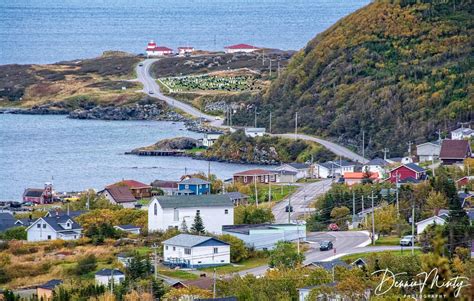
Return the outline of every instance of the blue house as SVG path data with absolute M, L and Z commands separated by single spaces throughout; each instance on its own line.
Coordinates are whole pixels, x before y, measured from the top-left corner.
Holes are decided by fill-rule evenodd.
M 175 193 L 178 195 L 201 195 L 210 194 L 210 182 L 199 178 L 187 178 L 189 179 L 185 179 L 178 183 L 178 191 Z

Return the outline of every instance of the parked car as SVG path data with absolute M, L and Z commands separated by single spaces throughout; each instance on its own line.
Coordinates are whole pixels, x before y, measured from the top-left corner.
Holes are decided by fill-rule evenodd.
M 293 212 L 293 206 L 288 205 L 285 207 L 285 211 L 288 212 Z
M 333 245 L 331 241 L 322 241 L 320 244 L 320 251 L 327 251 L 333 249 Z
M 407 235 L 409 236 L 404 236 L 400 241 L 400 245 L 403 246 L 409 246 L 413 245 L 416 241 L 416 237 L 411 235 Z
M 142 67 L 143 65 L 143 63 L 140 63 L 139 66 Z
M 149 94 L 153 94 L 155 93 L 151 90 L 150 89 Z
M 333 231 L 339 231 L 339 228 L 337 224 L 333 223 L 332 223 L 328 226 L 328 230 Z

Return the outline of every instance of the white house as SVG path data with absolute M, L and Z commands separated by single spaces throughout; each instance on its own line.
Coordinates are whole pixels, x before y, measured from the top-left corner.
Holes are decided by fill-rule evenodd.
M 223 226 L 222 233 L 234 236 L 242 240 L 249 248 L 253 248 L 257 250 L 272 250 L 279 241 L 296 241 L 299 239 L 301 242 L 306 241 L 306 225 L 302 224 L 254 224 L 252 225 L 229 225 Z
M 230 263 L 230 245 L 227 243 L 212 237 L 201 236 L 186 234 L 180 234 L 162 242 L 163 246 L 163 259 L 165 264 L 174 265 L 178 265 L 183 267 L 192 268 L 223 265 Z
M 377 173 L 379 177 L 379 178 L 383 178 L 386 174 L 386 169 L 389 165 L 389 163 L 383 159 L 379 158 L 375 158 L 363 165 L 362 170 L 364 172 Z
M 188 228 L 191 228 L 195 217 L 198 212 L 203 221 L 204 226 L 206 231 L 218 234 L 222 233 L 222 225 L 234 225 L 234 208 L 233 203 L 227 195 L 184 195 L 182 196 L 160 196 L 153 199 L 148 208 L 148 229 L 150 232 L 157 231 L 164 231 L 170 228 L 181 228 L 184 222 Z
M 253 137 L 264 136 L 266 132 L 266 129 L 264 128 L 245 128 L 245 135 L 248 137 Z
M 434 216 L 418 222 L 416 224 L 417 230 L 417 234 L 420 235 L 428 226 L 433 224 L 440 225 L 444 225 L 446 221 L 447 215 L 448 214 L 443 214 L 439 216 Z
M 316 177 L 321 178 L 329 178 L 343 175 L 347 172 L 355 172 L 357 164 L 349 161 L 339 160 L 341 161 L 329 161 L 324 163 L 320 163 L 316 164 L 314 170 Z
M 461 140 L 468 139 L 472 137 L 474 137 L 474 130 L 467 128 L 462 127 L 455 130 L 451 131 L 451 139 L 454 140 Z
M 206 132 L 208 133 L 204 133 L 204 136 L 202 140 L 202 145 L 206 147 L 210 147 L 218 140 L 221 135 L 222 137 L 222 132 Z
M 102 269 L 95 273 L 95 280 L 96 284 L 101 285 L 108 286 L 113 283 L 114 284 L 118 284 L 122 283 L 125 279 L 125 274 L 119 270 L 117 269 Z
M 79 239 L 82 234 L 82 229 L 70 216 L 66 215 L 60 215 L 56 216 L 43 217 L 39 218 L 35 221 L 26 229 L 27 233 L 27 240 L 31 242 L 32 241 L 39 241 L 60 239 L 65 240 L 70 240 Z
M 225 53 L 236 53 L 243 52 L 248 53 L 256 51 L 260 49 L 260 48 L 251 45 L 245 44 L 235 44 L 237 45 L 232 45 L 224 47 L 225 51 Z
M 195 50 L 195 48 L 190 46 L 181 46 L 183 47 L 178 47 L 178 55 L 184 56 L 182 55 L 192 54 Z
M 427 161 L 438 160 L 441 148 L 441 144 L 440 141 L 435 141 L 433 142 L 428 142 L 417 145 L 416 148 L 417 155 L 419 159 L 419 162 L 425 162 Z
M 171 55 L 173 52 L 173 50 L 167 47 L 161 46 L 157 46 L 157 45 L 152 39 L 148 44 L 146 50 L 147 57 L 148 56 L 160 56 Z
M 121 231 L 133 234 L 140 234 L 141 230 L 141 228 L 137 226 L 128 224 L 124 224 L 126 225 L 120 225 L 114 226 L 115 229 Z
M 283 164 L 275 169 L 277 171 L 285 171 L 296 172 L 296 176 L 295 174 L 296 179 L 312 178 L 313 176 L 313 169 L 311 165 L 312 164 L 298 163 L 285 163 L 287 164 Z

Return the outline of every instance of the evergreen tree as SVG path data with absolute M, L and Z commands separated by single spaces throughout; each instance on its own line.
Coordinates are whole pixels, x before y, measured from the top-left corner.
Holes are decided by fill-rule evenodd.
M 152 281 L 152 285 L 153 295 L 156 299 L 161 300 L 161 299 L 164 295 L 166 293 L 164 285 L 162 280 L 158 280 L 154 279 Z
M 204 234 L 205 232 L 205 228 L 201 217 L 199 212 L 197 212 L 195 218 L 194 217 L 194 222 L 191 228 L 191 232 L 192 232 L 199 235 L 200 234 Z
M 180 231 L 184 233 L 187 233 L 189 230 L 186 222 L 184 218 L 183 220 L 180 227 Z

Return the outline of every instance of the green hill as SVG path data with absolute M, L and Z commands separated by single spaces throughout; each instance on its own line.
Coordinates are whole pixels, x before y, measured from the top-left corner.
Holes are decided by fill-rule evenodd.
M 295 111 L 298 111 L 300 131 L 331 138 L 356 149 L 360 147 L 364 129 L 369 154 L 373 155 L 384 147 L 390 148 L 390 155 L 401 155 L 407 148 L 405 142 L 411 141 L 420 142 L 435 138 L 438 128 L 446 132 L 458 126 L 458 122 L 474 120 L 473 73 L 473 62 L 472 47 L 474 40 L 473 19 L 473 6 L 470 0 L 426 0 L 410 2 L 426 2 L 413 4 L 408 1 L 376 1 L 344 18 L 308 43 L 306 47 L 294 56 L 285 72 L 274 82 L 266 93 L 254 101 L 260 112 L 259 120 L 262 126 L 268 125 L 268 112 L 272 111 L 273 132 L 293 132 Z M 253 107 L 249 104 L 246 109 L 235 115 L 234 122 L 250 123 Z

